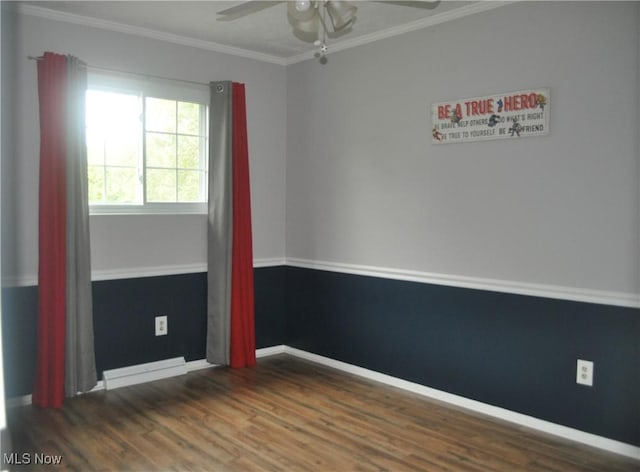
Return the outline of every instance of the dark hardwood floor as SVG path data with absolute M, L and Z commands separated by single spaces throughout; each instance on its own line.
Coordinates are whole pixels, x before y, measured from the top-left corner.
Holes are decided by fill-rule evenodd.
M 62 410 L 43 410 L 27 405 L 7 412 L 15 459 L 24 457 L 32 463 L 12 466 L 11 470 L 101 470 L 312 471 L 420 471 L 639 471 L 640 462 L 467 412 L 402 391 L 291 357 L 283 355 L 260 359 L 255 369 L 211 368 L 190 373 L 184 376 L 108 391 L 95 392 L 68 400 Z M 34 461 L 53 461 L 61 455 L 61 465 L 37 465 Z

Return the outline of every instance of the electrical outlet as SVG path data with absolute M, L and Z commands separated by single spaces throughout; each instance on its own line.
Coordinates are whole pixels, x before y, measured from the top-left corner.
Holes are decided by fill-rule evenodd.
M 594 364 L 592 361 L 577 359 L 577 367 L 576 380 L 577 384 L 585 385 L 589 386 L 593 386 Z
M 157 316 L 155 319 L 155 336 L 168 335 L 168 330 L 167 317 L 168 316 L 165 315 L 161 316 Z

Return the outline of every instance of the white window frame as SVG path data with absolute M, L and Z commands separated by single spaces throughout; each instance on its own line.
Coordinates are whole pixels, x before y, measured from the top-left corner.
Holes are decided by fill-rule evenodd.
M 88 89 L 127 94 L 140 94 L 156 98 L 198 103 L 205 106 L 201 112 L 201 128 L 208 141 L 208 122 L 209 88 L 205 85 L 192 84 L 188 82 L 165 80 L 154 78 L 136 77 L 125 74 L 97 72 L 88 71 Z M 208 214 L 207 202 L 146 202 L 146 196 L 142 194 L 142 203 L 128 204 L 89 204 L 90 215 L 121 214 Z M 205 142 L 204 156 L 207 172 L 208 168 L 206 161 L 208 153 L 208 142 Z M 145 150 L 142 149 L 142 164 L 144 173 L 145 159 Z M 143 124 L 141 132 L 144 136 L 146 131 Z M 205 195 L 207 191 L 205 186 Z

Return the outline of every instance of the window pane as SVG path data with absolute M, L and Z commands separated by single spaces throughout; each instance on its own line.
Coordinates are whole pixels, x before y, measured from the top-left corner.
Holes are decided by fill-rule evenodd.
M 101 133 L 91 129 L 87 129 L 86 135 L 87 147 L 87 161 L 89 165 L 104 165 L 104 156 L 105 146 L 104 137 Z
M 196 103 L 178 102 L 178 133 L 196 135 L 200 134 L 200 105 Z
M 86 130 L 90 204 L 104 206 L 96 212 L 108 210 L 111 205 L 128 204 L 134 212 L 140 204 L 140 212 L 145 212 L 144 203 L 154 203 L 148 207 L 148 212 L 169 211 L 172 205 L 156 205 L 156 203 L 207 202 L 207 116 L 206 91 L 202 92 L 202 102 L 178 101 L 168 86 L 162 93 L 151 92 L 154 96 L 147 96 L 147 84 L 130 79 L 98 77 L 92 84 L 90 76 L 90 87 L 96 87 L 87 91 Z M 195 206 L 181 207 L 176 206 L 177 211 L 191 211 Z M 183 92 L 176 87 L 176 96 Z M 201 100 L 195 96 L 189 100 Z
M 138 187 L 139 183 L 138 172 L 136 168 L 130 168 L 106 167 L 106 201 L 110 203 L 136 203 L 138 200 Z
M 146 126 L 146 130 L 151 131 L 174 133 L 176 132 L 176 101 L 147 97 L 146 100 L 145 120 Z
M 178 168 L 200 169 L 200 151 L 199 146 L 201 138 L 188 136 L 178 136 Z
M 88 190 L 90 203 L 134 203 L 138 201 L 139 190 L 138 167 L 140 160 L 142 126 L 140 118 L 141 114 L 141 97 L 136 93 L 120 93 L 95 90 L 88 90 L 86 94 L 87 155 L 88 167 Z
M 176 174 L 175 170 L 155 169 L 148 169 L 146 176 L 146 183 L 147 201 L 152 202 L 176 202 Z
M 175 168 L 176 164 L 176 136 L 174 135 L 151 133 L 146 133 L 146 165 L 153 167 L 160 167 Z
M 134 166 L 138 164 L 140 145 L 141 126 L 140 117 L 140 99 L 137 95 L 89 90 L 87 94 L 87 136 L 88 146 L 93 150 L 91 158 L 97 160 L 98 156 L 97 152 L 100 148 L 107 161 L 106 165 L 127 165 Z
M 94 203 L 99 203 L 104 201 L 104 166 L 96 166 L 88 165 L 88 194 L 89 202 Z
M 104 131 L 109 130 L 113 133 L 118 131 L 122 131 L 133 128 L 139 128 L 141 124 L 140 119 L 141 108 L 140 103 L 140 97 L 136 94 L 129 94 L 110 92 L 95 90 L 88 90 L 86 94 L 86 115 L 85 119 L 87 127 L 94 130 L 100 130 Z
M 183 202 L 200 202 L 205 200 L 204 195 L 204 191 L 201 192 L 200 183 L 204 182 L 203 175 L 205 173 L 198 171 L 182 171 L 178 171 L 178 201 Z
M 137 167 L 140 153 L 140 143 L 139 145 L 140 134 L 134 130 L 133 134 L 129 129 L 127 132 L 121 132 L 107 136 L 105 152 L 106 165 L 117 166 L 124 166 Z

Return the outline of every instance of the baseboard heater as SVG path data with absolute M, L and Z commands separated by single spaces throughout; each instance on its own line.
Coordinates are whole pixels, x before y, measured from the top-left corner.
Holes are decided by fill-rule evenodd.
M 168 359 L 116 369 L 108 370 L 103 371 L 104 390 L 109 390 L 156 380 L 182 375 L 187 373 L 186 363 L 184 357 Z

